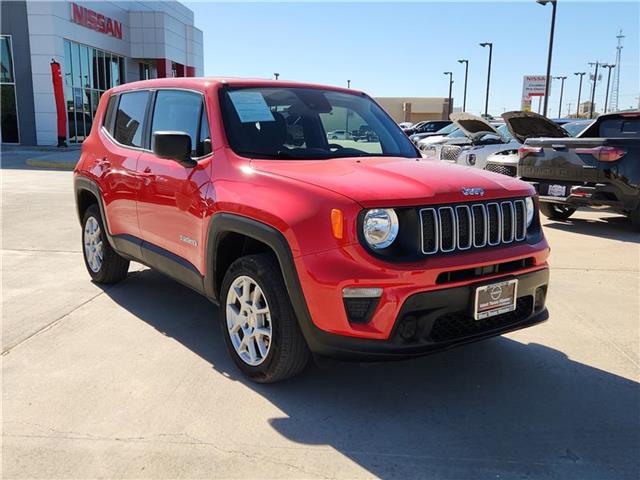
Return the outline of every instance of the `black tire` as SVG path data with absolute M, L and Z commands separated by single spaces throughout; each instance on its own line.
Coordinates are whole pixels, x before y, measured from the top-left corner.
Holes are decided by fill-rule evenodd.
M 569 207 L 565 205 L 554 203 L 540 202 L 539 208 L 541 213 L 542 213 L 548 218 L 555 220 L 567 220 L 576 210 L 575 208 Z
M 252 380 L 259 383 L 273 383 L 295 376 L 305 368 L 311 356 L 293 311 L 277 260 L 270 254 L 256 254 L 242 257 L 233 262 L 227 271 L 223 279 L 220 298 L 221 308 L 221 325 L 224 339 L 229 353 L 237 367 Z M 261 364 L 253 366 L 244 361 L 240 356 L 233 345 L 227 325 L 227 299 L 228 293 L 235 280 L 242 276 L 250 277 L 262 290 L 270 311 L 272 334 L 268 351 Z
M 95 282 L 103 284 L 110 284 L 119 282 L 127 276 L 130 261 L 123 258 L 113 250 L 106 237 L 104 224 L 98 206 L 95 204 L 86 209 L 82 223 L 82 246 L 84 263 L 91 277 Z M 88 248 L 85 245 L 85 230 L 90 219 L 94 219 L 97 223 L 99 227 L 99 240 L 102 244 L 102 260 L 99 269 L 95 270 L 90 266 L 88 258 L 89 254 Z

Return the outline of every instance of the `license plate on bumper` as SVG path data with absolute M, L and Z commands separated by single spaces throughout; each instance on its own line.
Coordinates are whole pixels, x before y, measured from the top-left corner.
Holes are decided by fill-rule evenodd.
M 475 293 L 474 316 L 475 320 L 480 320 L 494 316 L 510 312 L 516 310 L 517 286 L 518 279 L 514 279 L 506 281 L 482 286 L 476 288 Z

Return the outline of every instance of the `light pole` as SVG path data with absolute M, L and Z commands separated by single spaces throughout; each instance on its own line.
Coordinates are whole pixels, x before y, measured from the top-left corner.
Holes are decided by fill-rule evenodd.
M 464 113 L 466 110 L 467 85 L 468 73 L 468 68 L 469 60 L 467 59 L 462 59 L 457 61 L 462 64 L 463 62 L 465 65 L 465 75 L 464 86 L 463 103 L 463 107 L 462 109 Z
M 443 72 L 444 75 L 448 75 L 449 77 L 449 86 L 448 105 L 448 114 L 450 115 L 452 112 L 452 86 L 453 84 L 452 73 L 453 72 L 449 71 L 447 72 Z
M 556 76 L 558 77 L 553 77 L 553 78 L 562 80 L 561 81 L 561 85 L 559 105 L 558 115 L 558 119 L 562 117 L 561 112 L 563 95 L 564 83 L 567 78 L 566 76 Z
M 606 89 L 605 102 L 604 109 L 603 113 L 607 113 L 608 103 L 608 99 L 610 83 L 611 75 L 611 70 L 617 65 L 613 64 L 603 64 L 602 66 L 603 68 L 607 68 L 609 69 L 607 79 Z
M 583 77 L 586 73 L 587 72 L 575 72 L 574 75 L 579 76 L 579 88 L 578 93 L 577 104 L 576 117 L 579 118 L 580 112 L 580 105 L 581 93 Z
M 549 92 L 549 87 L 550 81 L 552 57 L 555 26 L 557 0 L 537 0 L 535 1 L 543 6 L 550 2 L 552 6 L 552 15 L 548 50 L 547 69 L 545 81 L 544 104 L 543 115 L 547 116 Z
M 589 65 L 595 67 L 593 78 L 592 90 L 591 94 L 590 105 L 589 118 L 591 119 L 593 118 L 594 108 L 595 94 L 597 83 L 598 69 L 601 63 L 597 61 L 595 62 L 589 62 Z
M 279 73 L 275 73 L 273 74 L 276 81 L 277 80 L 278 80 L 280 75 Z
M 489 42 L 485 42 L 478 44 L 482 47 L 489 47 L 489 57 L 488 64 L 487 83 L 486 89 L 485 110 L 485 117 L 488 117 L 488 109 L 489 99 L 490 83 L 491 71 L 492 55 L 492 51 L 493 43 Z
M 351 80 L 347 80 L 347 88 L 350 88 Z

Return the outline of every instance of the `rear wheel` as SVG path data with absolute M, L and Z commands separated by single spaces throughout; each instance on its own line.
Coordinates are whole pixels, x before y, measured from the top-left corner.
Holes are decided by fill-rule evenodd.
M 94 204 L 87 209 L 83 218 L 82 232 L 83 256 L 86 267 L 90 275 L 95 282 L 108 284 L 119 282 L 125 278 L 127 274 L 130 262 L 119 255 L 112 249 L 106 237 L 105 230 L 98 206 Z
M 300 330 L 276 259 L 271 254 L 256 254 L 239 258 L 229 268 L 223 280 L 220 298 L 223 302 L 222 329 L 228 350 L 234 362 L 243 373 L 253 380 L 260 383 L 271 383 L 286 379 L 299 373 L 306 365 L 310 355 L 305 341 Z
M 539 206 L 540 211 L 547 217 L 553 220 L 567 220 L 577 209 L 560 204 L 541 202 Z

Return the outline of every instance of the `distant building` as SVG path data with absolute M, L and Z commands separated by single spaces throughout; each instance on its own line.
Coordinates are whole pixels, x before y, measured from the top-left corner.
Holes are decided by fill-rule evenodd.
M 449 98 L 427 97 L 379 97 L 374 98 L 396 122 L 410 122 L 414 123 L 425 120 L 439 120 L 448 119 L 449 102 Z
M 60 65 L 67 118 L 67 142 L 80 143 L 89 133 L 100 96 L 105 91 L 120 84 L 148 78 L 203 75 L 203 33 L 194 26 L 194 12 L 178 1 L 51 1 L 45 1 L 2 1 L 0 14 L 1 22 L 1 53 L 2 115 L 1 121 L 2 143 L 29 145 L 55 145 L 57 140 L 57 111 L 52 76 L 51 62 L 55 61 Z
M 591 109 L 591 104 L 593 104 L 589 101 L 585 101 L 581 103 L 580 102 L 579 111 L 579 116 L 582 117 L 587 117 L 590 115 Z M 593 105 L 593 109 L 594 115 L 595 117 L 595 102 Z

